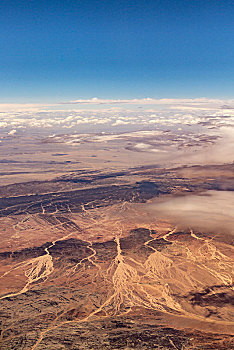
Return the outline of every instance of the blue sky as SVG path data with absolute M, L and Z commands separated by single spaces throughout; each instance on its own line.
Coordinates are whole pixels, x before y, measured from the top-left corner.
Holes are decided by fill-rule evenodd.
M 175 1 L 160 0 L 148 1 L 141 0 L 135 1 L 105 1 L 39 0 L 23 1 L 1 0 L 0 5 L 0 102 L 54 101 L 96 97 L 105 98 L 179 98 L 210 97 L 231 98 L 234 94 L 234 1 L 199 0 Z

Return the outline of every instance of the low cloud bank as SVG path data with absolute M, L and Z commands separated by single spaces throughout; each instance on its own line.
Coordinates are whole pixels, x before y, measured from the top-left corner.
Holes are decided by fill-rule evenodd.
M 208 232 L 234 234 L 234 192 L 228 191 L 208 191 L 200 195 L 190 195 L 161 200 L 156 200 L 148 204 L 148 210 L 153 214 L 170 220 L 179 227 L 184 228 L 191 228 Z

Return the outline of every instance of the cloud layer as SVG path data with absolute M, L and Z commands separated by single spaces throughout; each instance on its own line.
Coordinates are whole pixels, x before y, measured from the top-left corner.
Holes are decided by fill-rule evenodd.
M 67 129 L 73 129 L 78 130 L 81 125 L 88 127 L 99 125 L 106 125 L 110 127 L 125 126 L 140 126 L 144 127 L 149 126 L 153 127 L 160 126 L 170 127 L 181 124 L 187 126 L 195 125 L 208 128 L 234 127 L 234 100 L 202 99 L 150 99 L 152 98 L 120 100 L 91 98 L 87 100 L 82 99 L 74 101 L 58 103 L 53 105 L 33 104 L 0 104 L 0 131 L 5 131 L 9 133 L 12 129 L 14 130 L 35 128 L 38 129 L 44 128 L 51 129 L 55 128 L 60 130 Z

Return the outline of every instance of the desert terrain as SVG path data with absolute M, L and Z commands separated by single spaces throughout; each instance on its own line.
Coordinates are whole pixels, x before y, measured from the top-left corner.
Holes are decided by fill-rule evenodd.
M 1 238 L 0 259 L 1 349 L 160 349 L 230 349 L 234 346 L 233 333 L 233 253 L 234 163 L 229 161 L 221 162 L 211 158 L 208 163 L 206 155 L 216 148 L 221 137 L 203 133 L 182 134 L 174 131 L 146 131 L 118 133 L 77 133 L 37 136 L 1 135 L 0 222 Z
M 0 5 L 0 263 L 0 350 L 234 350 L 234 70 L 234 1 L 165 1 L 35 0 L 21 1 L 1 0 Z

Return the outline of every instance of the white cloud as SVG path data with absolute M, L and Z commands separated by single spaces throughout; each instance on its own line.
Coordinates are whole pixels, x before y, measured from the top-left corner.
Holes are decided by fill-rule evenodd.
M 9 130 L 8 135 L 13 135 L 18 131 L 14 129 L 10 131 Z
M 129 121 L 125 121 L 121 119 L 119 119 L 115 121 L 116 122 L 111 125 L 115 126 L 122 125 L 127 125 L 131 123 Z
M 126 125 L 126 131 L 129 131 L 128 125 L 145 128 L 156 128 L 160 127 L 167 128 L 181 128 L 181 125 L 192 127 L 197 126 L 198 128 L 217 129 L 226 126 L 230 128 L 234 128 L 234 100 L 209 99 L 205 98 L 189 99 L 155 99 L 151 98 L 135 99 L 102 99 L 95 97 L 91 99 L 81 99 L 73 101 L 54 104 L 0 104 L 0 132 L 10 133 L 13 130 L 19 130 L 42 129 L 46 131 L 59 133 L 66 129 L 74 129 L 74 131 L 81 131 L 89 132 L 91 127 L 93 130 L 104 131 L 113 127 L 113 131 L 117 130 L 116 127 L 120 127 Z

